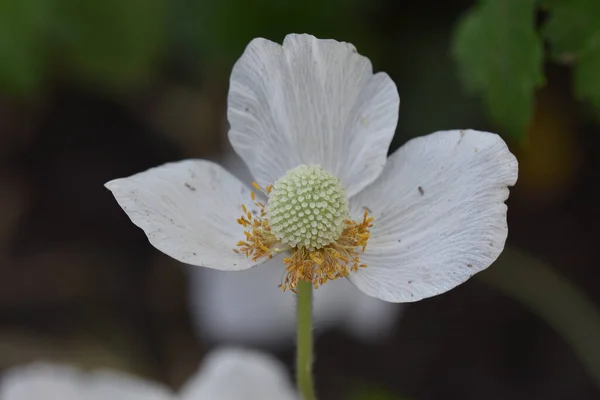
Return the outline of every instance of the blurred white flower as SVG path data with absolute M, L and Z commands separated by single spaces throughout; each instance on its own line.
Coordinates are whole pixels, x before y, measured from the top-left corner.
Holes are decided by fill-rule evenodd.
M 200 337 L 213 343 L 242 344 L 272 348 L 292 344 L 296 331 L 295 300 L 294 296 L 283 296 L 277 286 L 281 278 L 277 266 L 281 264 L 281 259 L 277 258 L 253 269 L 233 274 L 205 269 L 190 270 L 190 295 L 192 319 Z M 385 337 L 394 326 L 401 311 L 401 305 L 380 301 L 356 291 L 354 287 L 346 280 L 337 280 L 328 283 L 314 293 L 314 327 L 317 334 L 329 328 L 342 328 L 360 340 L 375 341 Z
M 384 73 L 373 74 L 370 60 L 358 54 L 351 44 L 319 39 L 309 35 L 287 35 L 282 46 L 264 39 L 253 39 L 233 68 L 228 99 L 229 140 L 237 153 L 244 159 L 266 199 L 256 198 L 244 184 L 220 166 L 206 160 L 188 160 L 168 164 L 106 184 L 134 224 L 143 229 L 153 246 L 181 262 L 226 271 L 246 270 L 283 253 L 281 287 L 294 289 L 299 279 L 310 281 L 315 287 L 344 276 L 366 295 L 391 302 L 409 302 L 440 294 L 466 281 L 475 273 L 487 268 L 503 250 L 507 232 L 505 200 L 517 178 L 518 163 L 498 134 L 468 130 L 443 131 L 411 140 L 387 159 L 387 152 L 397 124 L 399 97 L 393 81 Z M 252 204 L 246 205 L 252 194 Z
M 222 349 L 208 355 L 201 368 L 179 392 L 175 393 L 165 386 L 115 371 L 85 371 L 66 365 L 40 363 L 13 368 L 5 373 L 0 379 L 0 400 L 195 400 L 298 400 L 294 390 L 288 379 L 287 373 L 281 364 L 270 356 L 249 350 L 233 349 Z

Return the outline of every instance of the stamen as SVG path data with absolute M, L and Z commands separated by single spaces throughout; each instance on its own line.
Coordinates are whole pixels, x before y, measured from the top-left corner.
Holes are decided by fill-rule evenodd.
M 289 289 L 295 292 L 299 280 L 301 279 L 312 283 L 315 289 L 330 280 L 348 276 L 350 272 L 355 272 L 360 268 L 368 267 L 361 263 L 357 250 L 359 247 L 364 253 L 374 220 L 366 210 L 362 221 L 358 223 L 350 220 L 346 221 L 346 227 L 338 240 L 320 249 L 310 251 L 305 248 L 294 248 L 290 257 L 284 259 L 287 274 L 283 282 L 278 286 L 284 291 Z
M 254 204 L 260 211 L 258 215 L 254 216 L 243 203 L 241 206 L 243 213 L 241 217 L 237 219 L 237 223 L 245 228 L 251 229 L 244 231 L 246 241 L 240 241 L 235 245 L 239 248 L 232 250 L 239 254 L 244 254 L 249 258 L 255 261 L 263 257 L 272 258 L 274 254 L 289 250 L 289 247 L 280 248 L 276 246 L 279 242 L 271 231 L 270 225 L 266 217 L 265 205 L 263 203 L 256 201 L 256 196 L 254 192 L 251 192 L 251 198 Z M 270 185 L 264 190 L 254 181 L 253 186 L 262 192 L 268 194 Z
M 291 254 L 283 260 L 285 267 L 284 276 L 279 286 L 284 291 L 289 289 L 295 292 L 300 280 L 305 280 L 317 288 L 330 280 L 334 280 L 366 267 L 360 260 L 358 249 L 365 251 L 374 219 L 366 209 L 362 220 L 357 222 L 347 219 L 348 207 L 344 192 L 333 176 L 318 166 L 301 166 L 292 170 L 276 183 L 275 190 L 273 185 L 262 188 L 255 181 L 252 186 L 270 198 L 268 206 L 261 202 L 257 201 L 255 193 L 251 192 L 252 203 L 260 211 L 255 216 L 246 205 L 241 205 L 242 215 L 236 221 L 246 229 L 244 233 L 245 239 L 238 242 L 234 251 L 256 261 L 264 257 L 271 259 L 274 255 L 291 250 Z M 275 231 L 269 217 L 276 219 Z M 330 227 L 337 227 L 339 235 Z

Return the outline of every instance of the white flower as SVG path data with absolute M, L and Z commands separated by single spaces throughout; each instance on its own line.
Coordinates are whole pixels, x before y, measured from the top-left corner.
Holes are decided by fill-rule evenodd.
M 502 251 L 507 234 L 505 199 L 517 178 L 518 163 L 498 134 L 468 130 L 441 131 L 410 141 L 388 158 L 387 153 L 397 122 L 399 98 L 395 85 L 385 73 L 373 74 L 369 60 L 358 54 L 352 45 L 331 40 L 320 40 L 308 35 L 287 35 L 282 46 L 264 39 L 254 39 L 233 68 L 228 99 L 229 138 L 232 145 L 249 167 L 262 193 L 269 197 L 264 203 L 259 197 L 239 218 L 239 210 L 252 194 L 246 186 L 217 164 L 201 160 L 188 160 L 165 165 L 105 184 L 134 223 L 144 230 L 153 246 L 183 263 L 232 271 L 250 268 L 273 257 L 285 264 L 281 287 L 294 289 L 299 279 L 309 280 L 317 287 L 329 280 L 345 277 L 366 294 L 391 302 L 409 302 L 444 293 L 490 265 Z
M 217 344 L 237 344 L 276 349 L 292 345 L 296 337 L 296 299 L 292 296 L 283 296 L 277 287 L 281 278 L 281 260 L 273 259 L 257 267 L 235 273 L 205 268 L 190 267 L 185 269 L 189 274 L 190 314 L 198 335 L 204 341 Z M 362 341 L 373 342 L 386 338 L 395 326 L 404 304 L 384 302 L 358 292 L 348 280 L 338 278 L 314 292 L 313 323 L 313 332 L 315 336 L 329 329 L 340 329 Z M 243 182 L 252 182 L 253 178 L 242 160 L 230 149 L 218 162 Z
M 0 400 L 175 400 L 294 400 L 298 399 L 282 365 L 270 356 L 252 351 L 237 349 L 222 349 L 210 354 L 206 359 L 202 367 L 178 393 L 157 383 L 147 381 L 115 371 L 99 371 L 87 372 L 71 366 L 41 363 L 13 368 L 5 373 L 0 380 Z

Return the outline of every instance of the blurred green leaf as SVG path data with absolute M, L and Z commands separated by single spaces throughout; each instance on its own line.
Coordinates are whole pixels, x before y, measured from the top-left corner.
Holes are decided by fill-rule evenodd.
M 31 93 L 39 87 L 43 78 L 44 57 L 43 48 L 43 27 L 46 14 L 46 0 L 22 0 L 14 1 L 2 0 L 0 4 L 0 91 L 13 95 L 25 96 Z
M 596 0 L 546 0 L 542 3 L 549 13 L 547 21 L 542 30 L 544 37 L 548 40 L 551 46 L 550 50 L 555 57 L 574 56 L 581 52 L 587 47 L 587 43 L 595 36 L 600 35 L 600 1 Z
M 554 58 L 574 63 L 574 92 L 579 99 L 586 100 L 591 103 L 600 118 L 600 0 L 546 0 L 544 4 L 549 14 L 548 19 L 542 31 L 549 43 L 551 52 Z
M 100 1 L 56 0 L 56 23 L 54 28 L 65 53 L 66 58 L 81 77 L 92 82 L 106 86 L 108 90 L 126 88 L 146 82 L 152 75 L 165 45 L 166 11 L 166 0 L 104 0 Z
M 600 118 L 600 45 L 593 45 L 588 49 L 583 51 L 575 67 L 574 74 L 574 90 L 577 97 L 590 103 L 593 107 L 598 117 Z
M 516 137 L 523 136 L 532 115 L 534 90 L 544 83 L 543 68 L 543 49 L 542 44 L 536 33 L 534 24 L 535 14 L 534 0 L 480 0 L 459 22 L 454 34 L 452 51 L 457 62 L 465 86 L 472 92 L 482 95 L 491 116 L 507 133 Z

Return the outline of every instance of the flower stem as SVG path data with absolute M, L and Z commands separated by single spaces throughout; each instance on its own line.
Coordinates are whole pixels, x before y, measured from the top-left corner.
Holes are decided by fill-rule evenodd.
M 312 284 L 304 280 L 299 280 L 297 288 L 297 363 L 296 367 L 297 371 L 297 386 L 302 396 L 303 400 L 316 400 L 314 389 L 312 373 L 313 355 L 312 316 Z
M 571 282 L 552 266 L 516 248 L 507 247 L 497 261 L 494 266 L 478 276 L 482 280 L 520 301 L 541 317 L 559 333 L 562 337 L 572 348 L 574 352 L 580 359 L 598 386 L 600 386 L 600 346 L 598 340 L 600 336 L 600 308 L 582 289 Z

